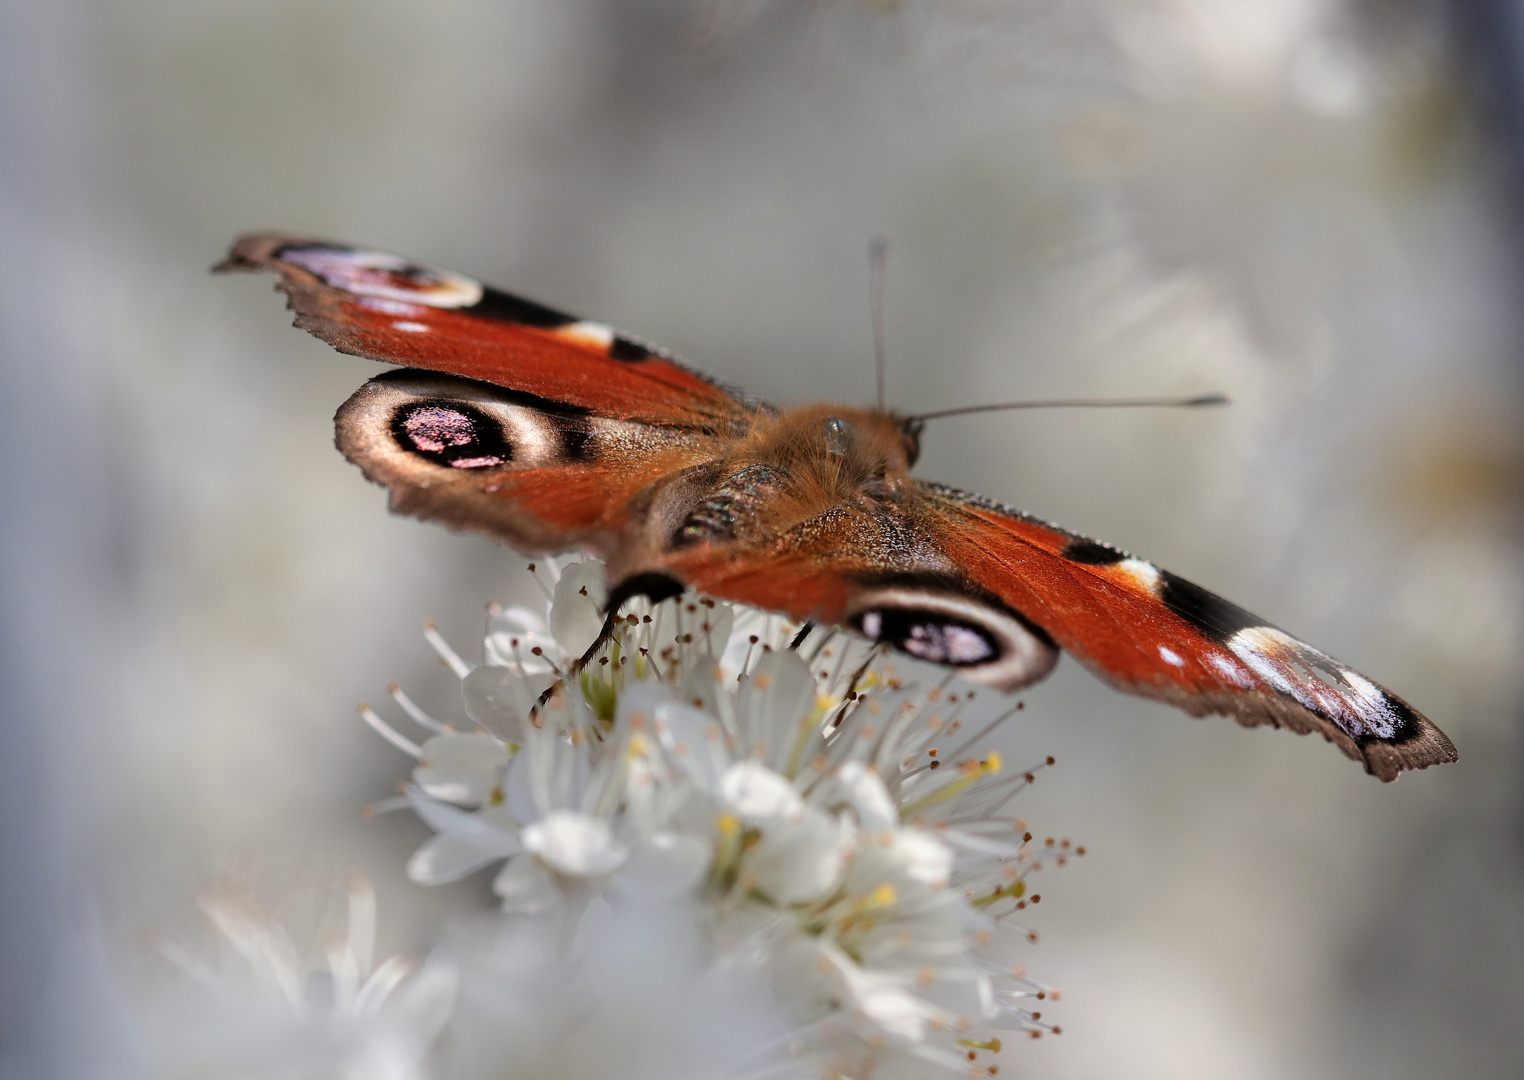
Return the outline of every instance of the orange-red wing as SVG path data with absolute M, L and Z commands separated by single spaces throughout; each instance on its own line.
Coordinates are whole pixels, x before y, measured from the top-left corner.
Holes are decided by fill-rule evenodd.
M 1226 714 L 1249 726 L 1267 723 L 1304 733 L 1318 731 L 1382 780 L 1392 780 L 1402 771 L 1457 760 L 1447 736 L 1407 703 L 1339 662 L 1212 593 L 1119 550 L 1079 536 L 976 496 L 938 485 L 920 484 L 930 527 L 945 552 L 975 586 L 988 591 L 1050 635 L 1055 642 L 1116 688 L 1171 703 L 1194 715 Z
M 240 238 L 218 270 L 273 270 L 280 275 L 279 287 L 288 294 L 297 324 L 345 353 L 467 377 L 608 417 L 717 434 L 730 432 L 761 405 L 723 387 L 691 369 L 671 355 L 596 323 L 579 319 L 483 285 L 469 278 L 381 253 L 363 251 L 328 242 L 281 235 L 254 235 Z

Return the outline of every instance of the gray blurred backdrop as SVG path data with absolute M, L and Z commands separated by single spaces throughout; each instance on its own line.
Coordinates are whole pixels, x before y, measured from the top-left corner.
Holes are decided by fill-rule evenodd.
M 400 251 L 625 328 L 779 403 L 872 398 L 866 240 L 888 235 L 889 398 L 916 410 L 1024 396 L 1229 391 L 1237 403 L 1214 413 L 1043 413 L 946 420 L 929 427 L 920 474 L 988 494 L 1138 552 L 1244 604 L 1392 686 L 1454 737 L 1462 763 L 1381 786 L 1322 742 L 1199 720 L 1110 692 L 1068 661 L 1003 737 L 1015 759 L 1059 758 L 1023 805 L 1035 828 L 1086 842 L 1092 854 L 1045 884 L 1031 969 L 1065 989 L 1061 1037 L 1008 1050 L 1005 1072 L 1047 1078 L 1512 1077 L 1524 1073 L 1524 817 L 1520 779 L 1520 290 L 1515 7 L 1402 0 L 723 0 L 36 0 L 0 5 L 0 1057 L 4 1078 L 120 1076 L 111 1018 L 121 956 L 194 922 L 193 890 L 235 866 L 353 865 L 376 879 L 387 948 L 420 948 L 446 918 L 489 903 L 482 881 L 424 893 L 401 870 L 425 829 L 402 815 L 362 822 L 359 806 L 387 795 L 406 763 L 353 717 L 393 679 L 445 713 L 453 690 L 418 636 L 425 617 L 472 651 L 484 601 L 534 598 L 520 558 L 487 542 L 399 519 L 331 446 L 330 414 L 375 368 L 294 331 L 269 281 L 205 273 L 238 231 L 279 227 Z

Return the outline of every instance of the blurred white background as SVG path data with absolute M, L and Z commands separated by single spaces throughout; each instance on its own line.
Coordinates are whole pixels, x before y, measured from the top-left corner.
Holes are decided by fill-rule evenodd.
M 481 880 L 426 894 L 401 872 L 425 828 L 401 815 L 362 822 L 359 807 L 387 795 L 403 764 L 351 711 L 395 680 L 444 713 L 452 690 L 418 636 L 425 617 L 469 651 L 486 602 L 534 598 L 521 558 L 488 542 L 399 519 L 331 446 L 330 414 L 375 368 L 294 331 L 268 281 L 206 275 L 239 231 L 296 230 L 405 253 L 630 330 L 778 403 L 872 398 L 866 240 L 889 236 L 889 397 L 910 410 L 1028 396 L 1229 391 L 1234 407 L 1209 413 L 1046 413 L 933 423 L 919 474 L 990 495 L 1138 552 L 1264 615 L 1393 687 L 1452 735 L 1462 762 L 1381 786 L 1323 742 L 1199 720 L 1110 692 L 1070 662 L 1034 692 L 1006 739 L 1016 760 L 1059 758 L 1023 805 L 1035 828 L 1087 842 L 1092 854 L 1045 885 L 1031 970 L 1064 988 L 1063 1037 L 1009 1048 L 1005 1071 L 1047 1078 L 1516 1077 L 1524 1057 L 1524 795 L 1519 768 L 1522 622 L 1519 219 L 1508 142 L 1508 51 L 1446 5 L 1415 0 L 433 0 L 37 0 L 0 6 L 0 870 L 0 1077 L 116 1076 L 110 999 L 151 937 L 190 924 L 195 887 L 238 866 L 352 865 L 378 882 L 386 948 L 422 948 L 445 916 L 490 902 Z

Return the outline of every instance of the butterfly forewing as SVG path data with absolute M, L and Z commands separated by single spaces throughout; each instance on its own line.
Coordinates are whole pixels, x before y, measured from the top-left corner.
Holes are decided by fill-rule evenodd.
M 241 237 L 218 270 L 274 270 L 297 315 L 296 323 L 346 353 L 463 376 L 596 412 L 599 416 L 722 433 L 731 432 L 761 405 L 695 372 L 673 356 L 599 323 L 580 319 L 484 285 L 468 277 L 388 255 L 324 241 L 274 234 Z

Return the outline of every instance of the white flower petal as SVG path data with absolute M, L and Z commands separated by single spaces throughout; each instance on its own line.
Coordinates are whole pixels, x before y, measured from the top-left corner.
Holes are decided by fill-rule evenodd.
M 761 840 L 745 862 L 746 870 L 755 880 L 756 888 L 780 905 L 798 904 L 824 897 L 834 890 L 840 878 L 852 845 L 853 828 L 846 818 L 837 819 L 810 808 L 797 819 L 782 817 L 771 819 L 763 828 Z
M 545 619 L 529 609 L 516 606 L 492 614 L 489 619 L 484 651 L 487 664 L 501 666 L 520 666 L 526 674 L 544 674 L 552 671 L 552 660 L 559 658 L 561 651 L 551 635 Z M 537 647 L 541 650 L 540 655 L 533 652 Z
M 951 875 L 954 863 L 954 852 L 944 843 L 924 831 L 909 828 L 894 830 L 892 843 L 888 852 L 902 874 L 909 879 L 937 888 L 944 886 Z
M 711 857 L 711 846 L 695 837 L 672 833 L 661 833 L 651 837 L 648 842 L 635 848 L 628 861 L 616 874 L 615 883 L 621 892 L 636 899 L 649 900 L 663 900 L 674 899 L 688 892 L 698 884 L 708 869 Z
M 408 803 L 422 820 L 437 832 L 450 835 L 460 841 L 500 857 L 516 854 L 523 849 L 512 828 L 510 816 L 504 807 L 489 807 L 473 814 L 431 798 L 410 785 L 407 792 Z
M 392 1029 L 407 1031 L 423 1045 L 431 1044 L 449 1021 L 455 1003 L 459 981 L 458 965 L 435 953 L 428 957 L 419 971 L 390 995 L 381 1011 L 382 1020 Z
M 780 769 L 789 756 L 800 734 L 801 721 L 806 721 L 813 715 L 816 683 L 808 664 L 794 650 L 784 649 L 766 653 L 755 665 L 752 674 L 738 691 L 736 708 L 745 752 L 752 752 L 755 747 L 765 747 L 768 761 Z
M 570 876 L 600 876 L 612 873 L 625 863 L 629 855 L 628 849 L 616 840 L 606 821 L 585 814 L 567 810 L 554 810 L 523 830 L 521 836 L 524 847 L 556 872 Z
M 511 858 L 493 882 L 494 892 L 503 899 L 504 911 L 522 914 L 539 914 L 554 908 L 561 899 L 559 890 L 549 872 L 535 857 L 526 853 Z
M 603 564 L 592 559 L 567 565 L 556 585 L 548 619 L 550 629 L 561 648 L 568 656 L 579 657 L 593 644 L 602 629 L 604 618 L 603 608 L 607 598 Z
M 873 1024 L 886 1034 L 910 1042 L 923 1042 L 926 1036 L 929 1007 L 914 995 L 884 979 L 865 976 L 851 983 L 855 1004 Z
M 461 682 L 465 712 L 474 722 L 492 731 L 516 738 L 525 723 L 527 709 L 540 691 L 530 689 L 525 678 L 512 668 L 486 664 L 475 667 Z
M 759 825 L 781 819 L 802 819 L 806 809 L 803 800 L 791 782 L 785 777 L 754 760 L 745 760 L 731 766 L 720 778 L 719 789 L 721 797 L 731 811 L 748 825 Z
M 410 880 L 423 885 L 436 885 L 458 880 L 511 853 L 486 851 L 480 846 L 449 833 L 440 833 L 415 851 L 405 869 Z
M 503 780 L 504 793 L 507 805 L 515 818 L 522 826 L 537 821 L 540 816 L 538 805 L 533 793 L 532 780 L 530 775 L 532 754 L 526 749 L 521 749 L 509 766 Z
M 652 707 L 647 715 L 654 715 L 657 734 L 664 748 L 673 756 L 695 786 L 705 793 L 714 796 L 718 795 L 721 776 L 733 761 L 725 742 L 723 728 L 715 715 L 668 699 Z
M 423 745 L 420 765 L 414 772 L 414 780 L 426 793 L 434 798 L 465 805 L 480 805 L 490 798 L 511 758 L 507 745 L 486 733 L 452 733 L 433 737 Z
M 880 829 L 896 827 L 900 822 L 898 808 L 879 774 L 862 762 L 852 761 L 841 766 L 836 779 L 859 821 L 867 828 Z
M 718 604 L 710 608 L 702 608 L 698 628 L 694 632 L 696 644 L 702 643 L 704 652 L 717 659 L 725 654 L 734 622 L 734 608 L 728 604 Z

